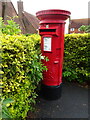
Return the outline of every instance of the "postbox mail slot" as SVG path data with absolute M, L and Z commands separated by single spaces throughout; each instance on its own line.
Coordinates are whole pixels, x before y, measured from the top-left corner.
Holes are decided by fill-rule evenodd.
M 57 34 L 56 31 L 56 29 L 39 29 L 39 33 L 42 35 L 48 34 L 53 35 Z
M 56 29 L 40 29 L 40 32 L 56 32 Z

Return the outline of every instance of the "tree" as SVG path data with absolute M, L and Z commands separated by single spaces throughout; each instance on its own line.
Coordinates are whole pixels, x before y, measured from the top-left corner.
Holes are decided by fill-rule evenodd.
M 86 32 L 86 30 L 87 26 L 83 25 L 79 28 L 80 31 L 85 32 Z
M 78 29 L 81 31 L 85 33 L 85 32 L 88 33 L 90 32 L 90 25 L 85 26 L 87 25 L 83 25 Z
M 86 32 L 89 33 L 90 33 L 90 25 L 88 25 L 86 29 Z

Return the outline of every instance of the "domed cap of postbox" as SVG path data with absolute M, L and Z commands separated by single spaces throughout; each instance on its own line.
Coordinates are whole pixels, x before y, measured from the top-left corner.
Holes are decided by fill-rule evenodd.
M 58 23 L 59 22 L 60 24 L 61 20 L 63 22 L 67 19 L 68 19 L 71 13 L 69 11 L 57 9 L 49 9 L 51 10 L 46 10 L 38 11 L 36 14 L 36 15 L 40 21 L 40 23 L 48 23 L 46 22 L 51 23 Z

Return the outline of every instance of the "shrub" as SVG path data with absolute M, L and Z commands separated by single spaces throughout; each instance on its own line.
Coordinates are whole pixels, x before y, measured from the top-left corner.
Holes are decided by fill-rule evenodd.
M 63 75 L 66 80 L 70 81 L 75 80 L 81 83 L 82 82 L 86 82 L 88 81 L 88 77 L 90 77 L 90 71 L 89 73 L 90 69 L 89 64 L 90 64 L 90 60 L 89 56 L 90 52 L 90 34 L 69 34 L 65 36 L 65 49 L 64 54 L 65 52 L 64 59 L 64 64 Z
M 0 72 L 2 75 L 3 91 L 2 89 L 4 99 L 9 98 L 13 99 L 14 101 L 9 107 L 9 111 L 11 112 L 12 118 L 25 118 L 27 115 L 28 110 L 33 110 L 33 109 L 32 105 L 35 104 L 35 99 L 37 96 L 35 89 L 36 89 L 39 82 L 42 78 L 42 71 L 46 69 L 46 68 L 41 62 L 41 57 L 39 48 L 38 50 L 36 49 L 40 40 L 40 36 L 35 34 L 27 37 L 23 35 L 11 35 L 13 36 L 7 35 L 1 35 L 0 38 L 2 44 L 1 45 L 2 53 L 1 51 L 0 56 L 2 59 L 1 65 L 2 69 Z
M 4 22 L 1 16 L 0 19 L 0 34 L 3 34 L 1 33 L 9 35 L 20 34 L 21 32 L 19 24 L 17 24 L 14 20 L 15 17 L 18 17 L 16 16 L 14 17 L 8 19 L 10 20 L 7 20 L 7 24 L 4 24 Z
M 5 99 L 1 99 L 0 101 L 0 105 L 2 105 L 2 114 L 0 114 L 0 119 L 5 118 L 12 118 L 11 114 L 10 113 L 7 108 L 9 107 L 10 103 L 11 103 L 15 102 L 11 99 L 9 98 Z

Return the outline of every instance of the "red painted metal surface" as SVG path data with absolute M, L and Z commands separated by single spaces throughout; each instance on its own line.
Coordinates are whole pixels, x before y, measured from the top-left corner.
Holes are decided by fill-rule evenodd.
M 48 70 L 43 72 L 43 78 L 42 83 L 48 86 L 57 86 L 61 84 L 62 82 L 62 75 L 63 61 L 64 45 L 64 36 L 65 20 L 70 16 L 70 12 L 68 11 L 62 10 L 58 10 L 54 9 L 52 10 L 45 10 L 37 12 L 36 15 L 40 21 L 39 33 L 41 36 L 41 45 L 42 55 L 48 57 L 49 59 L 49 61 L 48 62 L 44 61 L 43 62 L 46 67 L 47 65 Z

